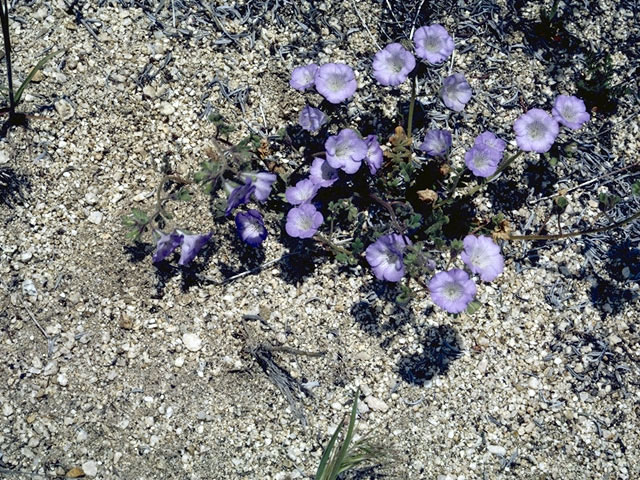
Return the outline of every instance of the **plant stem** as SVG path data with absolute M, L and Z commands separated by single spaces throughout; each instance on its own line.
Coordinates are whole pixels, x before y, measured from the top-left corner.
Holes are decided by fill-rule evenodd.
M 313 237 L 314 240 L 316 240 L 325 245 L 329 248 L 335 253 L 336 252 L 345 254 L 352 257 L 352 253 L 348 250 L 333 243 L 329 238 L 324 235 L 320 233 L 316 233 Z
M 509 235 L 506 239 L 511 241 L 522 240 L 554 240 L 568 238 L 597 233 L 599 233 L 623 226 L 639 218 L 640 218 L 640 210 L 634 214 L 618 222 L 602 227 L 594 229 L 562 234 L 548 235 Z
M 7 0 L 0 0 L 0 19 L 2 27 L 5 53 L 5 59 L 7 67 L 7 73 L 9 97 L 9 122 L 11 122 L 15 116 L 15 102 L 14 98 L 12 74 L 11 59 L 11 52 L 8 9 Z
M 408 117 L 407 126 L 407 134 L 410 140 L 412 137 L 412 132 L 413 120 L 417 90 L 417 79 L 414 77 L 411 82 L 411 96 L 410 100 Z

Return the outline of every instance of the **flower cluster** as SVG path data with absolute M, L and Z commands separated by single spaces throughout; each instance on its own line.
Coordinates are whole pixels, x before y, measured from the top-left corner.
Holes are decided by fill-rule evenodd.
M 430 281 L 428 286 L 434 303 L 449 313 L 458 313 L 464 311 L 476 295 L 476 285 L 467 272 L 461 269 L 453 269 L 448 271 L 438 272 Z M 479 275 L 482 281 L 492 281 L 503 271 L 504 261 L 498 245 L 489 237 L 468 235 L 463 241 L 464 250 L 461 254 L 461 258 L 470 271 Z
M 465 153 L 465 164 L 471 170 L 473 174 L 479 177 L 489 177 L 495 173 L 502 158 L 507 143 L 498 138 L 491 132 L 485 131 L 476 138 L 472 148 Z
M 291 87 L 303 92 L 312 87 L 328 101 L 331 103 L 337 104 L 353 96 L 357 88 L 357 84 L 353 70 L 347 65 L 340 63 L 328 63 L 321 66 L 312 63 L 308 65 L 295 68 L 292 72 L 290 82 Z
M 518 146 L 522 151 L 544 153 L 550 150 L 559 132 L 559 123 L 573 130 L 581 128 L 590 118 L 583 101 L 575 96 L 559 95 L 555 100 L 551 116 L 543 110 L 535 108 L 528 111 L 517 119 L 513 126 Z
M 240 176 L 245 184 L 239 185 L 229 182 L 225 182 L 225 188 L 228 192 L 227 203 L 225 213 L 227 216 L 231 214 L 233 210 L 242 205 L 249 203 L 252 197 L 258 202 L 265 202 L 268 198 L 271 192 L 273 185 L 277 179 L 276 175 L 268 172 L 243 172 Z M 267 237 L 267 231 L 265 227 L 262 215 L 256 210 L 251 209 L 246 212 L 238 212 L 235 217 L 235 221 L 239 237 L 250 246 L 255 247 L 259 246 Z
M 212 232 L 205 234 L 195 235 L 187 234 L 179 230 L 174 230 L 173 232 L 166 234 L 160 231 L 155 232 L 159 235 L 157 242 L 157 246 L 152 258 L 153 263 L 157 263 L 164 260 L 179 247 L 181 247 L 181 252 L 178 264 L 184 266 L 190 263 L 197 255 L 212 236 Z
M 373 60 L 373 76 L 382 86 L 397 86 L 406 81 L 410 73 L 415 69 L 416 63 L 415 56 L 398 43 L 391 43 L 375 54 Z M 444 27 L 438 24 L 423 26 L 416 30 L 413 40 L 416 56 L 432 65 L 440 64 L 450 57 L 454 50 L 455 46 L 453 39 Z M 464 76 L 460 73 L 455 73 L 444 79 L 440 92 L 442 100 L 447 107 L 457 112 L 462 111 L 471 98 L 472 91 Z
M 322 188 L 330 187 L 339 179 L 338 171 L 341 170 L 348 174 L 354 174 L 359 170 L 363 162 L 367 165 L 372 176 L 381 167 L 383 159 L 383 153 L 375 135 L 370 135 L 364 139 L 354 130 L 346 128 L 341 130 L 335 135 L 329 136 L 325 142 L 325 158 L 315 158 L 311 166 L 308 177 L 299 181 L 293 186 L 288 187 L 285 193 L 285 200 L 294 207 L 288 212 L 285 230 L 290 236 L 300 238 L 309 238 L 315 235 L 323 220 L 323 216 L 312 202 L 318 191 Z

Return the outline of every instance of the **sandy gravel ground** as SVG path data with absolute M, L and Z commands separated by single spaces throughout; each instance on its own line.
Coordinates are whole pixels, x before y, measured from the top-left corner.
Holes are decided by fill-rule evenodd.
M 561 220 L 564 231 L 583 229 L 602 219 L 597 194 L 617 194 L 623 201 L 607 214 L 614 222 L 640 206 L 629 187 L 637 179 L 638 137 L 638 6 L 632 2 L 560 2 L 568 33 L 546 42 L 537 41 L 533 25 L 548 2 L 352 2 L 241 1 L 234 5 L 201 1 L 112 0 L 83 2 L 37 0 L 17 3 L 11 17 L 14 71 L 19 82 L 48 51 L 63 50 L 29 86 L 22 110 L 45 118 L 11 130 L 0 144 L 0 162 L 25 180 L 22 198 L 0 208 L 0 478 L 48 479 L 82 475 L 103 479 L 311 479 L 330 435 L 350 410 L 353 390 L 361 388 L 359 433 L 373 435 L 394 449 L 397 462 L 388 468 L 362 472 L 352 478 L 452 479 L 640 479 L 639 262 L 639 223 L 612 232 L 559 242 L 505 243 L 506 271 L 496 282 L 478 288 L 482 309 L 472 316 L 445 314 L 422 293 L 407 307 L 396 307 L 392 288 L 375 280 L 365 265 L 344 269 L 317 250 L 301 254 L 297 243 L 284 238 L 275 212 L 267 219 L 270 236 L 260 257 L 236 242 L 233 221 L 214 222 L 207 201 L 177 208 L 176 213 L 192 231 L 214 230 L 214 239 L 188 272 L 153 268 L 148 247 L 128 248 L 120 219 L 134 208 L 149 208 L 164 165 L 185 176 L 203 161 L 215 128 L 205 119 L 212 110 L 227 116 L 243 134 L 251 130 L 265 137 L 295 123 L 304 101 L 320 103 L 317 94 L 302 95 L 287 86 L 291 69 L 307 62 L 345 61 L 357 71 L 359 90 L 352 102 L 338 110 L 346 124 L 382 131 L 396 122 L 397 101 L 408 96 L 407 85 L 394 92 L 376 85 L 370 74 L 371 58 L 379 47 L 408 33 L 412 24 L 440 23 L 455 35 L 457 49 L 449 69 L 465 72 L 475 96 L 461 117 L 441 107 L 432 86 L 422 91 L 418 113 L 421 124 L 456 129 L 453 163 L 461 164 L 466 145 L 486 127 L 514 144 L 511 124 L 527 107 L 549 108 L 557 94 L 577 92 L 576 78 L 588 68 L 584 48 L 611 53 L 612 80 L 629 88 L 614 108 L 601 107 L 587 127 L 574 136 L 574 154 L 561 156 L 553 169 L 536 155 L 529 155 L 476 202 L 479 215 L 502 209 L 516 232 L 536 232 L 547 219 L 555 192 L 564 187 L 571 205 Z M 266 356 L 312 390 L 290 403 L 262 369 Z M 268 161 L 287 172 L 299 166 L 304 157 L 274 144 Z M 325 353 L 319 358 L 269 349 L 274 346 Z M 225 283 L 227 278 L 267 262 L 269 266 Z M 374 122 L 363 113 L 374 109 L 378 118 Z M 558 232 L 553 218 L 547 231 Z

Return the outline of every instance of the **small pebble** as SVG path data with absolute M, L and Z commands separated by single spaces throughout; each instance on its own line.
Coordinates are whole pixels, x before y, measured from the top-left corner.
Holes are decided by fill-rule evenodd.
M 185 346 L 188 350 L 194 352 L 199 351 L 202 347 L 202 340 L 195 334 L 189 333 L 185 333 L 182 339 Z
M 57 377 L 57 381 L 60 386 L 67 386 L 68 384 L 68 379 L 66 375 L 61 373 Z
M 96 194 L 93 192 L 89 192 L 85 194 L 84 198 L 85 202 L 91 205 L 93 205 L 97 203 L 98 202 L 98 198 Z
M 500 456 L 505 456 L 506 454 L 506 450 L 504 447 L 496 445 L 492 445 L 488 444 L 487 446 L 487 450 L 491 453 Z
M 90 477 L 95 477 L 97 474 L 97 465 L 95 461 L 91 460 L 86 462 L 82 463 L 82 468 L 85 474 Z
M 167 102 L 163 102 L 160 107 L 160 113 L 164 115 L 169 116 L 175 113 L 175 107 L 171 104 Z
M 37 294 L 37 290 L 32 280 L 30 279 L 25 279 L 22 284 L 22 290 L 23 294 L 30 296 L 36 296 Z
M 366 404 L 374 411 L 378 411 L 385 412 L 389 409 L 388 405 L 383 401 L 375 397 L 371 396 L 366 396 L 365 399 Z
M 92 211 L 88 218 L 88 221 L 97 225 L 98 225 L 102 222 L 103 218 L 104 217 L 102 213 L 98 211 Z
M 70 120 L 74 115 L 75 111 L 72 105 L 68 101 L 61 99 L 54 103 L 55 110 L 59 114 L 60 118 L 64 121 Z

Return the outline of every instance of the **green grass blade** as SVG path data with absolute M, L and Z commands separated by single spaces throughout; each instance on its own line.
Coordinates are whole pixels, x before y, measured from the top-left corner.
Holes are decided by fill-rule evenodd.
M 40 71 L 49 60 L 58 54 L 65 50 L 59 50 L 50 53 L 38 62 L 29 73 L 28 75 L 15 94 L 15 104 L 17 105 L 20 103 L 21 97 L 25 89 L 32 80 L 38 71 Z
M 357 405 L 359 393 L 359 389 L 355 392 L 353 405 L 348 428 L 344 440 L 333 465 L 333 469 L 329 478 L 333 480 L 343 471 L 342 467 L 348 452 L 350 444 L 354 434 L 355 424 L 357 413 Z
M 342 429 L 343 425 L 342 422 L 337 428 L 330 440 L 324 452 L 319 465 L 316 473 L 315 480 L 324 480 L 327 478 L 325 474 L 326 467 L 332 452 L 335 443 Z

